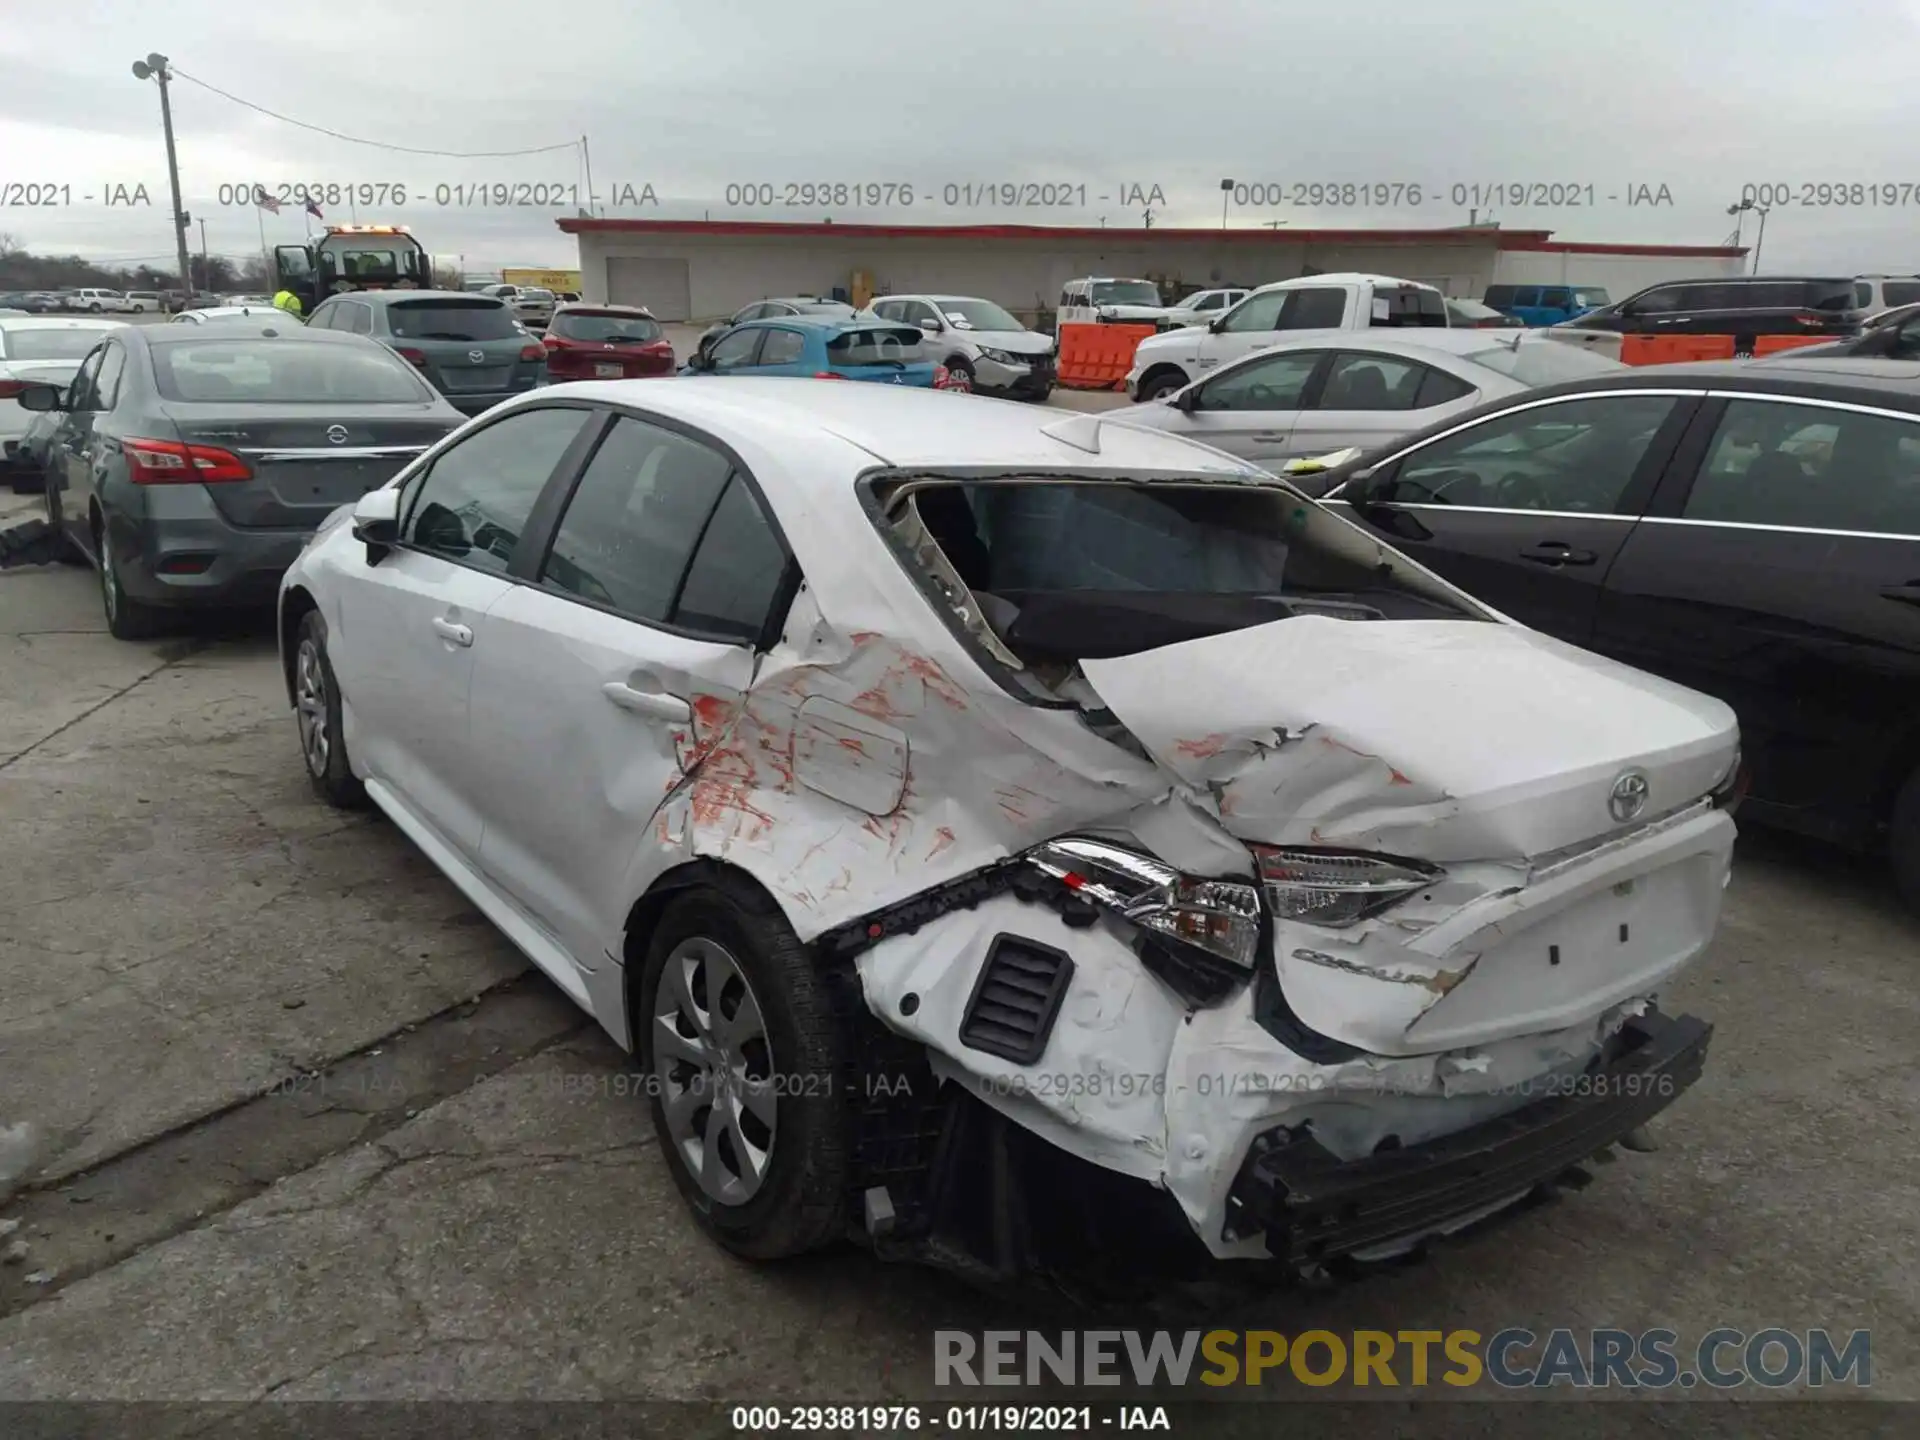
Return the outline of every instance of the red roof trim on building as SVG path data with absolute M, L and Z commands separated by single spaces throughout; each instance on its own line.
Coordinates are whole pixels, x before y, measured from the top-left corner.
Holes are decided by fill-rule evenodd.
M 1504 237 L 1500 250 L 1578 254 L 1601 254 L 1623 256 L 1698 257 L 1736 258 L 1746 256 L 1750 251 L 1744 247 L 1629 244 L 1558 241 L 1515 233 Z
M 856 239 L 1099 241 L 1122 244 L 1141 239 L 1190 243 L 1405 244 L 1492 241 L 1497 250 L 1601 255 L 1736 258 L 1750 253 L 1743 247 L 1629 244 L 1553 241 L 1551 230 L 1501 230 L 1484 227 L 1361 230 L 1163 228 L 1152 231 L 1109 227 L 1017 225 L 1013 224 L 921 225 L 759 221 L 557 217 L 558 228 L 566 234 L 601 233 L 736 236 L 775 238 L 815 236 Z
M 1403 244 L 1474 241 L 1487 237 L 1524 236 L 1542 241 L 1549 239 L 1551 231 L 1494 232 L 1486 229 L 1434 228 L 1400 230 L 1232 229 L 1157 228 L 1153 230 L 1095 226 L 830 224 L 814 222 L 707 221 L 560 217 L 555 222 L 564 233 L 617 233 L 763 236 L 769 238 L 815 236 L 842 238 L 878 238 L 972 240 L 1104 241 L 1118 244 L 1142 239 L 1200 243 L 1374 243 Z

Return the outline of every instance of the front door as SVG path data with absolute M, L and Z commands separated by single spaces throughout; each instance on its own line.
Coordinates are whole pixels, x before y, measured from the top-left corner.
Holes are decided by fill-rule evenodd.
M 370 564 L 356 553 L 339 589 L 339 613 L 327 618 L 343 632 L 343 643 L 331 648 L 346 718 L 347 742 L 373 782 L 385 787 L 392 800 L 472 862 L 479 856 L 487 772 L 468 742 L 468 698 L 475 660 L 492 646 L 488 613 L 515 588 L 508 571 L 539 495 L 571 446 L 581 438 L 593 411 L 557 407 L 518 411 L 478 430 L 438 456 L 429 470 L 409 483 L 402 545 Z
M 1513 619 L 1579 645 L 1591 636 L 1601 587 L 1679 435 L 1692 399 L 1673 394 L 1621 391 L 1565 397 L 1509 410 L 1431 440 L 1342 489 L 1357 518 L 1391 544 Z
M 1293 430 L 1311 382 L 1328 357 L 1324 350 L 1300 350 L 1268 356 L 1259 356 L 1198 383 L 1192 393 L 1192 406 L 1177 432 L 1254 462 L 1282 460 L 1289 454 Z

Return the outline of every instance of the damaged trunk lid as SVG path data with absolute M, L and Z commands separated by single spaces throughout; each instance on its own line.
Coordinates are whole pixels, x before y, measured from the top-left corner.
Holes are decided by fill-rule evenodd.
M 1510 624 L 1451 620 L 1364 622 L 1302 615 L 1123 657 L 1082 661 L 1082 674 L 1111 712 L 1156 760 L 1197 791 L 1211 794 L 1226 830 L 1255 843 L 1346 847 L 1436 862 L 1525 858 L 1559 852 L 1623 827 L 1609 808 L 1613 787 L 1628 770 L 1639 773 L 1645 788 L 1628 820 L 1647 820 L 1701 798 L 1727 774 L 1738 742 L 1734 714 L 1720 702 Z

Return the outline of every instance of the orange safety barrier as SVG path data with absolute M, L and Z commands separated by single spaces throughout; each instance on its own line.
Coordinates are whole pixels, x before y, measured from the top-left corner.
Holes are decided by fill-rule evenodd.
M 1815 344 L 1829 343 L 1839 337 L 1831 335 L 1790 335 L 1756 336 L 1753 348 L 1753 356 L 1758 357 Z
M 1106 390 L 1118 388 L 1133 365 L 1134 353 L 1140 341 L 1155 334 L 1157 328 L 1152 325 L 1079 323 L 1060 326 L 1057 383 L 1064 388 Z
M 1733 358 L 1736 352 L 1735 338 L 1730 335 L 1643 335 L 1630 334 L 1622 336 L 1620 360 L 1627 365 L 1647 365 Z

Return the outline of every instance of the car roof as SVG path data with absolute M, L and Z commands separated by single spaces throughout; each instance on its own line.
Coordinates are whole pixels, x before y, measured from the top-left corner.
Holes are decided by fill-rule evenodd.
M 556 313 L 563 311 L 583 311 L 597 313 L 606 313 L 637 317 L 654 318 L 648 307 L 610 303 L 577 301 L 563 303 L 556 307 Z
M 292 338 L 327 344 L 380 344 L 365 336 L 324 329 L 311 329 L 291 318 L 284 320 L 263 314 L 258 328 L 242 323 L 232 323 L 215 326 L 183 325 L 129 326 L 147 345 L 202 344 L 217 341 L 237 341 L 255 338 Z
M 876 465 L 1061 472 L 1162 471 L 1277 483 L 1273 476 L 1244 461 L 1172 434 L 1113 423 L 1098 423 L 1099 451 L 1094 454 L 1046 432 L 1064 421 L 1100 421 L 1097 415 L 1076 415 L 1010 402 L 965 399 L 935 390 L 866 384 L 828 385 L 809 379 L 741 376 L 722 383 L 698 379 L 607 381 L 550 386 L 528 397 L 596 399 L 682 421 L 739 450 L 777 448 L 783 434 L 843 443 L 849 469 L 829 478 L 833 488 L 843 486 L 854 471 Z
M 1366 272 L 1334 272 L 1297 277 L 1256 287 L 1254 294 L 1281 289 L 1313 286 L 1357 284 L 1403 286 L 1438 292 L 1436 287 L 1406 278 Z
M 1418 359 L 1424 352 L 1440 351 L 1459 356 L 1500 348 L 1512 350 L 1520 343 L 1531 349 L 1543 345 L 1566 345 L 1562 341 L 1516 329 L 1497 330 L 1465 327 L 1430 327 L 1411 331 L 1376 326 L 1370 329 L 1306 335 L 1296 340 L 1284 340 L 1261 348 L 1209 372 L 1217 374 L 1251 360 L 1297 350 L 1338 350 L 1369 351 Z
M 382 305 L 413 299 L 454 299 L 469 303 L 491 301 L 497 305 L 502 303 L 494 296 L 466 291 L 414 289 L 388 289 L 390 290 L 344 291 L 326 298 L 363 300 Z M 524 289 L 534 288 L 521 286 L 515 288 Z
M 757 318 L 753 320 L 741 322 L 736 328 L 748 328 L 798 326 L 817 329 L 835 328 L 839 329 L 880 328 L 902 330 L 909 327 L 903 322 L 887 320 L 877 317 L 856 312 L 850 315 L 822 314 L 799 314 Z

